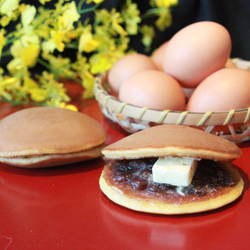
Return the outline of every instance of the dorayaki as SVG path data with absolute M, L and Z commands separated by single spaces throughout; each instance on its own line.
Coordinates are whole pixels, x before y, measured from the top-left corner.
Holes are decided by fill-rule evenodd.
M 20 167 L 33 168 L 48 167 L 78 162 L 96 158 L 101 156 L 101 149 L 103 148 L 106 138 L 106 133 L 102 126 L 94 119 L 82 113 L 61 108 L 51 107 L 34 107 L 18 111 L 4 118 L 0 122 L 0 162 L 10 165 Z
M 110 145 L 105 147 L 102 151 L 105 161 L 105 165 L 100 178 L 100 187 L 102 191 L 109 199 L 118 204 L 127 208 L 138 211 L 159 214 L 186 214 L 202 212 L 218 208 L 234 201 L 242 194 L 244 183 L 237 169 L 232 163 L 233 160 L 241 156 L 241 150 L 237 145 L 223 138 L 203 131 L 198 129 L 180 125 L 159 125 L 141 131 L 128 136 Z

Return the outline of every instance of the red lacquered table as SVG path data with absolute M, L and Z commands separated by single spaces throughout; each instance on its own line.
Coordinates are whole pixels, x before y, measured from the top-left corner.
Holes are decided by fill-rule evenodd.
M 223 208 L 214 211 L 194 215 L 172 216 L 154 215 L 135 212 L 119 206 L 109 201 L 100 191 L 98 182 L 104 163 L 101 158 L 87 162 L 78 163 L 73 165 L 44 169 L 25 169 L 15 168 L 1 164 L 0 169 L 0 249 L 129 249 L 242 249 L 250 249 L 250 196 L 248 176 L 250 172 L 249 164 L 250 160 L 250 142 L 241 145 L 243 156 L 234 162 L 239 169 L 245 182 L 244 194 L 237 201 Z M 106 130 L 108 135 L 107 142 L 108 144 L 124 137 L 125 135 L 112 127 L 103 117 L 97 103 L 93 99 L 80 103 L 80 111 L 91 116 L 100 122 Z M 9 109 L 3 107 L 0 112 L 1 118 L 9 113 Z

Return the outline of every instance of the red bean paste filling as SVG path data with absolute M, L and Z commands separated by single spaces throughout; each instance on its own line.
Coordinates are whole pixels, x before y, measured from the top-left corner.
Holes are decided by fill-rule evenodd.
M 111 168 L 112 174 L 111 178 L 114 183 L 119 186 L 129 188 L 134 191 L 145 191 L 149 194 L 156 194 L 162 197 L 172 195 L 176 196 L 176 186 L 168 184 L 157 183 L 152 181 L 152 168 L 157 158 L 143 158 L 145 159 L 129 160 L 119 160 L 112 163 Z M 202 160 L 198 162 L 197 170 L 195 174 L 190 185 L 182 188 L 181 192 L 186 196 L 191 196 L 202 197 L 212 193 L 216 192 L 224 187 L 231 187 L 237 184 L 239 182 L 233 178 L 228 170 L 223 167 L 223 163 L 209 160 Z

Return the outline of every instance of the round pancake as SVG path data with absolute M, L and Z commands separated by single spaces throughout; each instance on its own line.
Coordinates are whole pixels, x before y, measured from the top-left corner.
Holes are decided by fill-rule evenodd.
M 190 202 L 180 203 L 178 198 L 172 203 L 161 200 L 156 198 L 141 196 L 132 192 L 125 192 L 118 186 L 113 183 L 107 182 L 105 167 L 102 173 L 99 181 L 100 187 L 103 193 L 111 200 L 115 203 L 127 208 L 137 211 L 158 214 L 187 214 L 194 213 L 203 212 L 219 208 L 228 204 L 236 200 L 241 194 L 243 190 L 244 183 L 237 170 L 232 167 L 230 163 L 225 163 L 225 167 L 229 170 L 231 174 L 238 182 L 235 186 L 227 187 L 222 188 L 215 196 L 208 195 L 205 199 L 196 201 L 190 198 Z
M 41 167 L 57 165 L 95 158 L 101 156 L 101 150 L 106 139 L 106 133 L 102 126 L 94 119 L 82 113 L 60 108 L 50 107 L 35 107 L 22 110 L 14 113 L 4 118 L 0 122 L 0 161 L 11 165 L 29 167 Z
M 187 157 L 207 159 L 218 160 L 232 160 L 241 156 L 241 150 L 232 142 L 216 135 L 210 134 L 198 129 L 180 125 L 157 125 L 128 136 L 104 148 L 102 152 L 105 158 L 110 159 L 133 159 L 146 157 L 173 156 Z
M 101 150 L 103 147 L 103 145 L 99 146 L 92 149 L 74 153 L 57 154 L 37 155 L 10 157 L 0 157 L 0 162 L 10 165 L 18 167 L 35 168 L 49 167 L 69 164 L 92 159 L 96 158 L 101 156 Z

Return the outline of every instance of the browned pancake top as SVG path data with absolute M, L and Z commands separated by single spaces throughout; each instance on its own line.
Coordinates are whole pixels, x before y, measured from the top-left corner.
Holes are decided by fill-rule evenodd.
M 131 135 L 104 148 L 102 152 L 106 158 L 115 159 L 121 158 L 129 159 L 133 158 L 165 156 L 169 155 L 176 156 L 185 156 L 199 158 L 219 160 L 231 160 L 237 158 L 241 155 L 241 151 L 237 145 L 225 139 L 215 135 L 207 133 L 201 130 L 181 125 L 159 125 L 141 131 Z
M 0 121 L 0 156 L 6 157 L 26 155 L 43 154 L 59 154 L 75 152 L 87 150 L 100 145 L 104 143 L 106 139 L 106 135 L 104 129 L 97 121 L 90 117 L 81 113 L 61 108 L 47 107 L 36 107 L 22 110 L 14 113 L 6 117 Z

